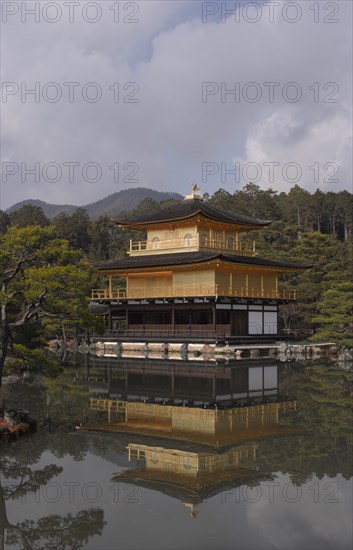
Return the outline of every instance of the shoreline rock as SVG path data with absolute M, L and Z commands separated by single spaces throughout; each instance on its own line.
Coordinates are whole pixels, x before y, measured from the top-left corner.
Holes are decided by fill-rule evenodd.
M 106 356 L 127 357 L 151 356 L 153 350 L 153 356 L 173 357 L 177 354 L 188 360 L 197 358 L 214 360 L 216 358 L 254 359 L 265 358 L 272 358 L 280 361 L 329 359 L 340 362 L 353 362 L 353 348 L 342 347 L 333 342 L 323 342 L 299 344 L 294 344 L 287 342 L 279 342 L 272 344 L 227 345 L 223 346 L 189 343 L 175 343 L 157 344 L 141 342 L 112 342 L 97 342 L 89 346 L 89 352 L 102 357 Z

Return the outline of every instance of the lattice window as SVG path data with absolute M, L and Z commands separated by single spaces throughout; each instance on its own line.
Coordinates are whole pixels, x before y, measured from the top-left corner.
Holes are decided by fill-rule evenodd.
M 207 246 L 207 235 L 205 234 L 201 234 L 200 238 L 200 242 L 201 246 Z
M 189 233 L 184 236 L 184 246 L 191 246 L 192 244 L 192 235 Z

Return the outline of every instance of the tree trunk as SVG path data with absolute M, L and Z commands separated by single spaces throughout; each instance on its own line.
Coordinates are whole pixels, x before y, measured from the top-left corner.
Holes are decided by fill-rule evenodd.
M 332 216 L 332 220 L 331 221 L 332 225 L 332 229 L 331 233 L 334 235 L 336 232 L 336 223 L 335 216 Z
M 26 550 L 31 550 L 32 548 L 30 544 L 26 539 L 25 534 L 22 529 L 10 523 L 8 519 L 6 507 L 6 502 L 4 493 L 0 482 L 0 550 L 5 550 L 5 534 L 6 530 L 12 530 L 16 531 L 20 535 L 23 546 L 22 547 Z
M 1 345 L 0 354 L 1 352 L 0 361 L 0 387 L 1 389 L 2 381 L 3 371 L 7 354 L 9 341 L 10 337 L 10 329 L 8 324 L 7 313 L 6 295 L 7 289 L 7 284 L 3 281 L 2 288 L 3 298 L 4 302 L 2 303 L 1 310 Z
M 17 531 L 22 535 L 21 529 L 16 526 L 11 524 L 8 519 L 6 507 L 6 501 L 4 493 L 0 482 L 0 550 L 5 550 L 5 534 L 6 530 L 10 530 L 11 529 Z M 30 546 L 24 539 L 23 544 L 24 549 L 32 550 Z
M 62 347 L 63 351 L 62 353 L 61 362 L 63 362 L 66 360 L 67 350 L 67 338 L 66 334 L 65 327 L 66 326 L 62 325 Z
M 1 334 L 1 347 L 0 354 L 1 352 L 0 361 L 0 387 L 1 389 L 2 381 L 3 371 L 7 354 L 10 337 L 10 330 L 7 321 L 5 320 L 6 321 L 2 321 Z
M 0 483 L 0 550 L 4 550 L 5 548 L 5 531 L 9 524 L 6 511 L 6 505 L 4 496 L 2 488 Z

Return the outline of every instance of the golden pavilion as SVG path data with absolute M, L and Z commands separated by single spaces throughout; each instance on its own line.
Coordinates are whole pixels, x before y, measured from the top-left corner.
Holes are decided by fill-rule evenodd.
M 155 213 L 148 214 L 133 220 L 115 221 L 119 227 L 144 232 L 146 239 L 138 241 L 131 241 L 127 257 L 107 261 L 96 264 L 97 272 L 106 278 L 106 288 L 92 290 L 92 310 L 107 316 L 110 330 L 115 328 L 127 337 L 141 337 L 145 339 L 172 339 L 178 338 L 194 341 L 204 340 L 211 341 L 264 340 L 279 336 L 278 305 L 296 300 L 296 290 L 281 289 L 278 281 L 280 274 L 300 271 L 310 267 L 285 261 L 274 261 L 257 256 L 254 242 L 244 241 L 243 234 L 266 227 L 271 221 L 251 218 L 243 215 L 221 211 L 208 204 L 197 194 L 198 188 L 193 184 L 191 194 L 175 205 Z

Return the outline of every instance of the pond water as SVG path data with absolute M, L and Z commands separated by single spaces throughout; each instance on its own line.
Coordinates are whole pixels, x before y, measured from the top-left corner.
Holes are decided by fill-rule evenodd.
M 265 360 L 219 363 L 197 361 L 93 360 L 86 359 L 65 370 L 60 379 L 46 381 L 42 386 L 26 384 L 6 386 L 2 394 L 12 403 L 27 407 L 38 419 L 38 432 L 8 443 L 0 442 L 0 549 L 37 548 L 110 550 L 114 548 L 129 549 L 348 549 L 352 548 L 352 442 L 352 369 L 332 363 L 290 364 Z M 121 409 L 108 411 L 109 400 L 122 402 Z M 75 430 L 81 423 L 96 430 Z

